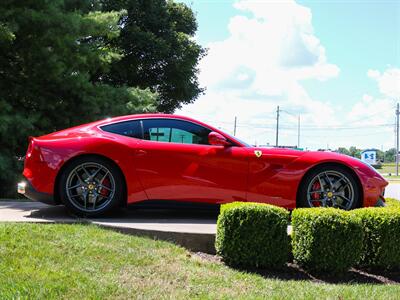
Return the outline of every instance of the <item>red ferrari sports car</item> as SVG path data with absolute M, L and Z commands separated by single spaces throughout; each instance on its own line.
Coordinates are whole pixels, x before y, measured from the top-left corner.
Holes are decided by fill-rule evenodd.
M 316 152 L 274 148 L 253 147 L 211 126 L 187 117 L 163 114 L 145 114 L 117 117 L 75 127 L 36 138 L 30 138 L 23 174 L 26 180 L 18 184 L 18 191 L 29 198 L 51 204 L 63 204 L 76 214 L 90 216 L 102 214 L 117 207 L 149 200 L 199 203 L 218 204 L 235 201 L 247 201 L 267 203 L 287 208 L 329 206 L 348 210 L 356 207 L 382 205 L 384 201 L 384 189 L 388 183 L 373 168 L 357 159 L 331 152 Z

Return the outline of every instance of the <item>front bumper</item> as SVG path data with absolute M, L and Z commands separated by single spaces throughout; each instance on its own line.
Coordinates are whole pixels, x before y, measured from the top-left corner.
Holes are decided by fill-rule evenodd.
M 39 192 L 33 188 L 33 187 L 29 181 L 25 181 L 18 183 L 17 189 L 18 193 L 23 195 L 29 199 L 51 205 L 56 205 L 55 201 L 54 200 L 53 195 L 45 193 Z
M 385 189 L 384 187 L 381 193 L 378 198 L 377 203 L 376 201 L 375 207 L 384 207 L 386 206 L 385 197 L 384 198 L 385 194 Z
M 379 198 L 375 205 L 375 207 L 385 207 L 386 205 L 385 201 L 381 198 Z

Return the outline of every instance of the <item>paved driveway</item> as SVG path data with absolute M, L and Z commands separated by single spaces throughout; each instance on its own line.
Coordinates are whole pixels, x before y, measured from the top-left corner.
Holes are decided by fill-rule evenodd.
M 386 188 L 385 193 L 385 197 L 389 198 L 393 198 L 400 199 L 400 182 L 398 183 L 390 183 Z
M 117 213 L 106 218 L 80 219 L 74 218 L 67 214 L 66 209 L 62 206 L 50 206 L 37 202 L 20 202 L 16 201 L 0 201 L 0 221 L 29 222 L 89 222 L 97 224 L 115 227 L 124 227 L 141 229 L 146 230 L 153 230 L 173 232 L 203 233 L 208 234 L 215 234 L 216 230 L 216 222 L 218 211 L 212 211 L 188 209 L 176 209 L 172 210 L 164 209 L 125 209 Z M 386 189 L 385 197 L 388 197 L 400 199 L 400 183 L 390 183 Z

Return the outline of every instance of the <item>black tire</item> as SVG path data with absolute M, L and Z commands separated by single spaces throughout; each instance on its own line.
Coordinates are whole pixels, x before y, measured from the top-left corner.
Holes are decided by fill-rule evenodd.
M 67 208 L 71 212 L 76 215 L 84 217 L 92 217 L 106 214 L 114 210 L 119 207 L 124 195 L 124 187 L 122 174 L 119 169 L 112 163 L 99 157 L 93 156 L 86 156 L 76 159 L 67 165 L 60 176 L 58 191 L 61 201 Z M 105 182 L 106 178 L 108 180 L 106 186 Z M 91 179 L 94 174 L 96 176 Z
M 317 207 L 321 206 L 342 208 L 348 210 L 354 209 L 360 207 L 362 203 L 360 187 L 354 175 L 344 167 L 337 165 L 323 165 L 314 169 L 304 177 L 299 188 L 297 203 L 299 207 Z M 339 183 L 347 186 L 340 192 L 342 196 L 339 196 L 339 192 L 334 189 Z M 319 184 L 320 187 L 318 192 L 313 193 L 313 184 Z M 337 181 L 337 184 L 332 184 L 332 182 L 335 178 L 335 176 L 342 176 L 340 180 Z M 345 200 L 345 198 L 349 199 L 352 191 L 352 202 Z M 321 180 L 318 180 L 318 175 L 320 175 Z M 329 187 L 334 187 L 333 189 L 329 189 Z M 320 192 L 321 190 L 325 190 L 325 192 Z

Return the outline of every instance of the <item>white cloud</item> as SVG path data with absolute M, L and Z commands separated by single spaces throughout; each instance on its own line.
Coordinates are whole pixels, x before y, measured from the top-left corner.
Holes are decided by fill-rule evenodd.
M 377 70 L 368 70 L 367 76 L 374 79 L 378 82 L 379 89 L 382 94 L 388 97 L 396 98 L 400 98 L 400 69 L 396 68 L 389 68 L 382 73 Z
M 234 117 L 238 117 L 237 136 L 249 142 L 258 144 L 275 143 L 276 105 L 296 115 L 281 113 L 280 144 L 293 145 L 297 144 L 297 114 L 301 114 L 302 130 L 302 139 L 309 148 L 325 147 L 327 142 L 332 147 L 356 145 L 362 147 L 392 146 L 393 127 L 380 125 L 393 123 L 394 111 L 394 98 L 400 99 L 400 69 L 390 68 L 382 72 L 370 69 L 366 75 L 377 82 L 381 95 L 375 98 L 367 94 L 348 111 L 323 99 L 313 99 L 304 87 L 302 81 L 307 80 L 322 81 L 337 77 L 341 71 L 338 66 L 328 61 L 325 49 L 314 32 L 312 24 L 312 14 L 310 9 L 293 1 L 253 1 L 241 0 L 233 4 L 239 13 L 230 19 L 228 26 L 229 37 L 224 40 L 208 44 L 208 54 L 201 62 L 199 79 L 201 85 L 207 88 L 206 94 L 200 97 L 195 103 L 186 106 L 176 113 L 191 116 L 207 122 L 228 132 L 233 133 Z M 358 126 L 361 130 L 336 130 L 339 123 L 341 127 L 348 126 Z M 330 125 L 335 128 L 327 129 Z
M 376 99 L 370 95 L 366 94 L 362 96 L 362 100 L 354 104 L 352 108 L 348 114 L 348 120 L 350 124 L 363 125 L 369 125 L 367 126 L 376 125 L 376 126 L 380 125 L 392 123 L 394 116 L 394 104 L 391 100 L 384 98 L 380 98 Z
M 379 97 L 374 97 L 368 94 L 363 95 L 362 100 L 354 104 L 348 115 L 348 120 L 351 122 L 356 122 L 358 124 L 379 125 L 393 123 L 395 106 L 395 103 L 399 101 L 400 97 L 400 69 L 396 68 L 389 68 L 384 71 L 374 70 L 371 69 L 367 71 L 367 76 L 375 81 L 381 94 Z
M 353 105 L 347 116 L 349 126 L 358 126 L 363 135 L 363 141 L 366 147 L 376 147 L 381 144 L 386 149 L 394 147 L 394 142 L 395 104 L 400 98 L 400 69 L 392 68 L 388 68 L 383 73 L 377 70 L 368 69 L 367 76 L 375 81 L 378 86 L 381 95 L 374 97 L 368 94 L 364 94 L 361 100 Z M 350 138 L 348 144 L 355 143 Z M 365 125 L 365 130 L 362 129 Z M 355 138 L 358 138 L 355 133 Z
M 212 124 L 233 131 L 233 120 L 236 115 L 239 119 L 238 136 L 253 143 L 256 139 L 258 143 L 274 142 L 275 112 L 277 104 L 285 109 L 301 113 L 303 122 L 308 124 L 327 125 L 336 123 L 334 108 L 331 104 L 312 99 L 300 82 L 307 79 L 324 80 L 338 76 L 340 70 L 338 66 L 328 63 L 324 47 L 314 33 L 312 23 L 312 15 L 310 9 L 291 1 L 270 2 L 240 0 L 233 5 L 238 9 L 238 15 L 231 18 L 228 28 L 230 34 L 228 39 L 208 44 L 208 54 L 201 62 L 199 79 L 201 84 L 207 88 L 207 93 L 193 104 L 186 106 L 176 113 L 189 115 L 207 121 Z M 296 144 L 295 130 L 286 131 L 282 129 L 282 143 Z M 281 117 L 295 120 L 295 117 L 286 114 Z M 251 13 L 244 17 L 243 13 Z

